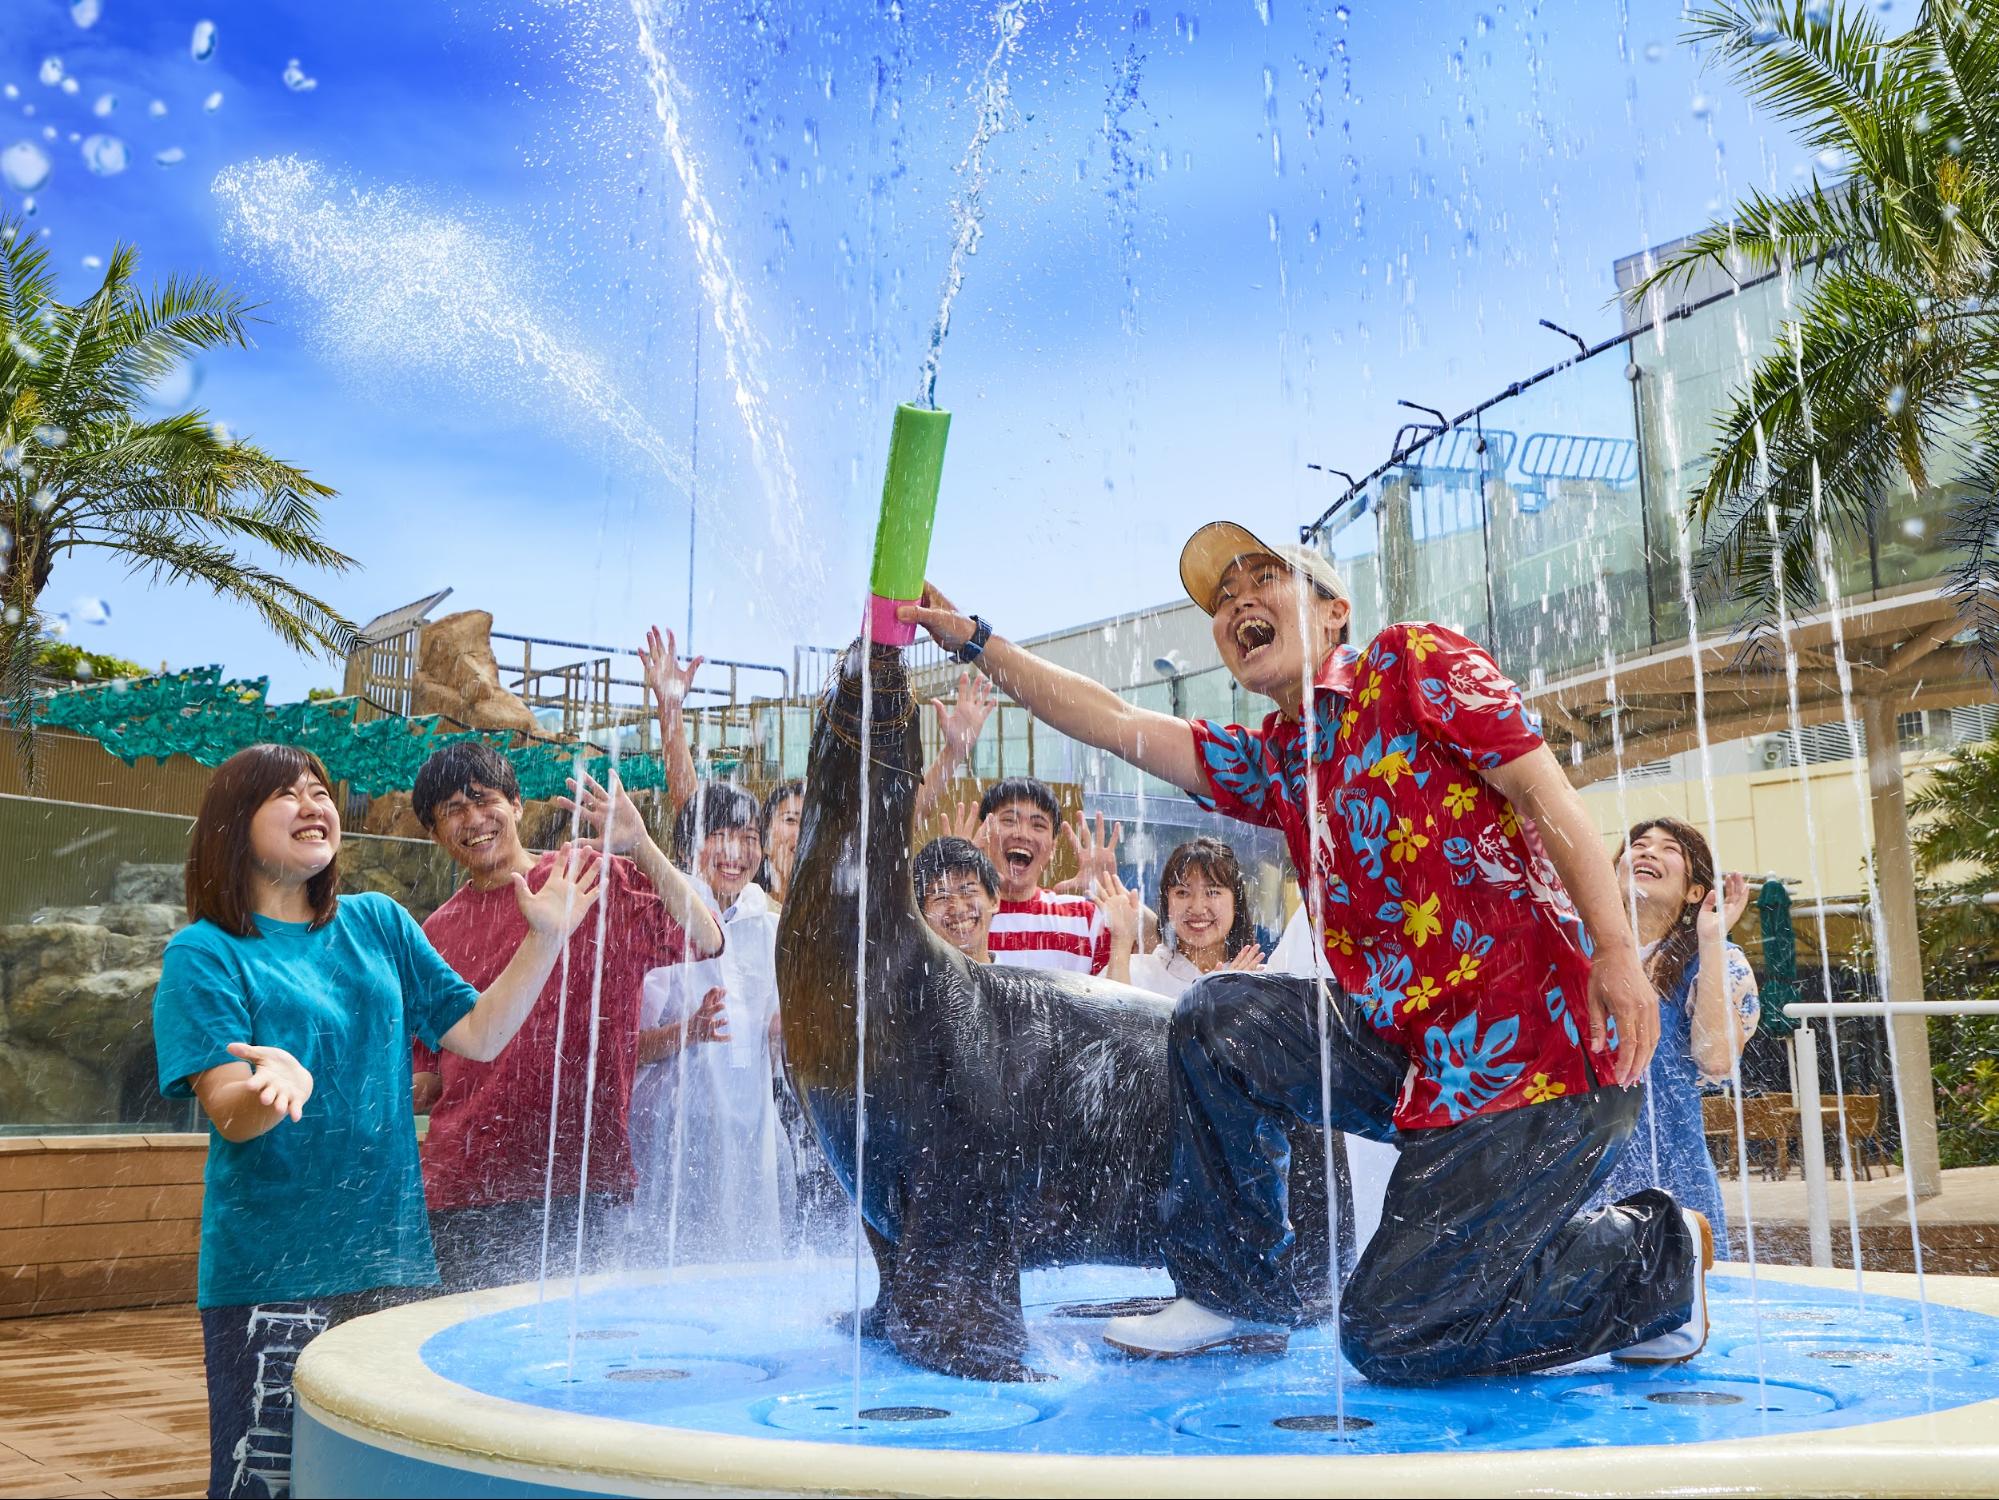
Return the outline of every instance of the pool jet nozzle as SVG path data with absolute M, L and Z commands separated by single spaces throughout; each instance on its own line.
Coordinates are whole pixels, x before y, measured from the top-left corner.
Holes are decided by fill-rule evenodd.
M 916 626 L 896 618 L 898 608 L 921 598 L 950 420 L 949 412 L 903 404 L 895 411 L 872 563 L 866 634 L 875 645 L 906 647 L 915 640 Z

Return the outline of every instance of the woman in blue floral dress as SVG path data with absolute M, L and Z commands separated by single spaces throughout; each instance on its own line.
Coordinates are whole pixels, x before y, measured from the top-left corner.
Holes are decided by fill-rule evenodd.
M 1716 1169 L 1707 1149 L 1703 1124 L 1702 1086 L 1728 1080 L 1760 1014 L 1756 979 L 1742 950 L 1726 937 L 1747 904 L 1746 883 L 1741 873 L 1726 873 L 1718 887 L 1710 845 L 1696 829 L 1674 818 L 1656 818 L 1635 825 L 1616 862 L 1623 894 L 1634 911 L 1642 958 L 1661 999 L 1660 1041 L 1649 1068 L 1645 1108 L 1594 1203 L 1611 1203 L 1649 1186 L 1666 1189 L 1676 1201 L 1707 1216 L 1720 1241 L 1726 1244 L 1726 1215 Z

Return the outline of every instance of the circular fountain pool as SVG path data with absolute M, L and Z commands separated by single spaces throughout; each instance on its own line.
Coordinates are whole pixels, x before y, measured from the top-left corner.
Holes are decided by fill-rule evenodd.
M 1977 1280 L 1931 1277 L 1926 1319 L 1910 1278 L 1872 1275 L 1864 1304 L 1849 1274 L 1784 1270 L 1713 1278 L 1714 1332 L 1706 1352 L 1684 1368 L 1638 1373 L 1599 1360 L 1533 1376 L 1414 1389 L 1368 1386 L 1340 1364 L 1329 1331 L 1301 1333 L 1283 1358 L 1219 1358 L 1141 1365 L 1111 1354 L 1095 1336 L 1111 1304 L 1167 1291 L 1159 1273 L 1087 1266 L 1025 1278 L 1034 1364 L 1054 1378 L 1038 1385 L 983 1385 L 920 1372 L 864 1342 L 856 1390 L 853 1339 L 835 1321 L 854 1298 L 851 1266 L 704 1269 L 670 1277 L 589 1281 L 579 1301 L 526 1288 L 435 1300 L 362 1319 L 321 1336 L 299 1363 L 296 1494 L 686 1494 L 690 1485 L 734 1492 L 1127 1493 L 1657 1492 L 1671 1488 L 1798 1492 L 1959 1493 L 1988 1489 L 1999 1453 L 1999 1292 Z

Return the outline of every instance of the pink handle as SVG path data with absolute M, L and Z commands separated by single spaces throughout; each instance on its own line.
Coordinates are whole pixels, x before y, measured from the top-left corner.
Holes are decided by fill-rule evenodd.
M 905 648 L 916 640 L 917 626 L 912 622 L 905 622 L 897 618 L 897 609 L 915 601 L 890 599 L 870 593 L 868 608 L 868 634 L 874 643 Z

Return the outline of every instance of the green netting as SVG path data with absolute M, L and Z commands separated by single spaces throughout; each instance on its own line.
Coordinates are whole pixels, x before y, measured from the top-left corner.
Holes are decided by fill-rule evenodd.
M 184 754 L 204 765 L 217 765 L 245 746 L 267 742 L 294 745 L 317 754 L 336 780 L 369 797 L 410 789 L 424 760 L 444 746 L 459 741 L 482 740 L 512 761 L 525 799 L 538 800 L 562 794 L 579 755 L 601 780 L 608 752 L 591 745 L 538 742 L 514 747 L 510 733 L 444 729 L 436 716 L 380 718 L 357 723 L 358 699 L 342 698 L 274 705 L 265 702 L 268 678 L 223 681 L 219 667 L 209 666 L 175 673 L 82 686 L 52 694 L 35 706 L 38 722 L 92 737 L 127 764 Z M 620 755 L 617 770 L 628 789 L 649 790 L 664 785 L 664 765 L 658 754 Z

